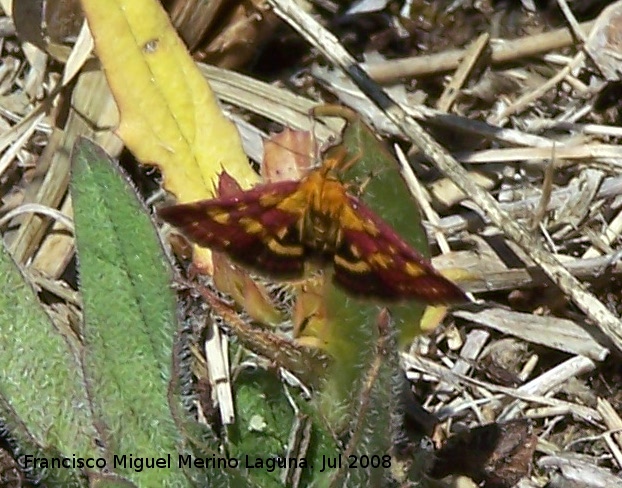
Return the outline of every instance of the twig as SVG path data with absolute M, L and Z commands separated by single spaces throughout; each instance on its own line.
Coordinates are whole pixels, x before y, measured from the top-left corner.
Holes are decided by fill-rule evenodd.
M 463 85 L 472 71 L 477 62 L 480 58 L 486 47 L 490 38 L 489 34 L 484 33 L 475 41 L 468 46 L 465 55 L 453 76 L 436 103 L 436 109 L 449 113 L 451 107 L 459 93 L 460 89 Z
M 13 209 L 0 218 L 0 228 L 4 227 L 6 224 L 19 215 L 35 213 L 45 215 L 54 219 L 61 223 L 69 229 L 74 230 L 74 225 L 73 220 L 58 210 L 54 208 L 40 204 L 32 203 L 21 205 Z
M 198 63 L 200 69 L 210 82 L 219 99 L 227 103 L 239 106 L 285 125 L 308 131 L 310 122 L 308 114 L 311 109 L 319 104 L 314 101 L 294 94 L 287 90 L 268 84 L 238 73 L 211 66 Z M 553 146 L 553 140 L 541 136 L 520 131 L 516 129 L 496 127 L 479 120 L 472 120 L 462 116 L 447 113 L 425 106 L 411 107 L 411 115 L 417 119 L 438 127 L 489 139 L 503 145 L 522 146 L 529 148 L 549 148 Z M 622 135 L 622 129 L 610 126 L 583 126 L 579 124 L 558 123 L 549 121 L 562 129 L 576 132 L 584 130 L 589 133 L 613 136 Z M 331 124 L 325 132 L 327 137 L 342 129 Z M 400 132 L 392 125 L 386 129 L 392 134 Z M 374 126 L 378 127 L 381 123 L 374 121 Z M 539 125 L 546 124 L 546 121 L 538 121 Z M 332 80 L 333 85 L 339 82 Z M 385 117 L 381 111 L 380 116 Z M 557 146 L 563 147 L 562 143 Z
M 451 250 L 447 241 L 442 231 L 437 228 L 439 221 L 439 216 L 433 209 L 428 200 L 421 185 L 409 164 L 401 148 L 396 144 L 394 147 L 396 151 L 397 157 L 400 167 L 400 171 L 405 182 L 410 192 L 416 200 L 423 213 L 434 229 L 434 236 L 440 249 L 443 254 L 451 252 Z
M 535 196 L 512 202 L 500 204 L 501 209 L 515 219 L 526 218 L 533 214 L 541 198 L 540 196 Z M 443 228 L 446 234 L 456 233 L 466 229 L 471 225 L 477 223 L 481 223 L 481 219 L 477 218 L 472 214 L 464 215 L 453 215 L 441 218 L 439 226 Z M 595 198 L 600 199 L 606 199 L 615 197 L 622 193 L 622 175 L 605 179 L 598 190 Z M 552 211 L 562 207 L 576 193 L 576 188 L 571 185 L 564 188 L 558 189 L 553 191 L 547 207 L 547 211 Z
M 531 223 L 531 229 L 534 230 L 539 226 L 546 214 L 551 197 L 553 186 L 553 178 L 555 174 L 556 164 L 555 153 L 555 146 L 552 150 L 553 153 L 550 161 L 545 170 L 541 196 L 539 203 Z
M 606 246 L 610 245 L 620 234 L 622 230 L 622 212 L 619 212 L 607 227 L 600 237 L 601 242 Z M 582 256 L 583 259 L 589 258 L 593 258 L 601 254 L 595 246 L 591 246 Z
M 488 122 L 494 125 L 503 125 L 509 116 L 522 110 L 539 98 L 567 77 L 569 73 L 585 61 L 586 57 L 585 53 L 579 52 L 571 61 L 554 76 L 546 82 L 531 92 L 527 93 L 521 97 L 499 114 L 488 119 Z
M 566 1 L 567 0 L 556 0 L 561 10 L 569 24 L 572 29 L 573 33 L 581 43 L 585 43 L 586 39 L 584 33 L 581 29 L 581 27 L 572 12 Z
M 506 162 L 544 159 L 549 159 L 551 155 L 551 147 L 546 148 L 530 147 L 520 148 L 490 149 L 458 153 L 453 156 L 458 160 L 465 163 L 476 164 L 474 163 Z M 556 146 L 555 155 L 558 160 L 576 160 L 587 159 L 606 160 L 606 162 L 618 167 L 622 166 L 622 149 L 619 145 L 603 144 L 586 144 L 574 146 Z M 562 165 L 558 163 L 558 168 Z
M 597 400 L 597 409 L 603 418 L 603 420 L 610 432 L 605 434 L 606 442 L 614 457 L 619 467 L 622 467 L 622 435 L 619 430 L 622 429 L 622 420 L 619 415 L 611 404 L 607 399 L 599 398 Z
M 456 69 L 465 54 L 464 49 L 455 49 L 436 54 L 406 58 L 378 63 L 361 65 L 377 83 L 388 84 L 407 77 L 416 77 L 435 74 Z M 534 56 L 573 45 L 576 41 L 569 29 L 566 28 L 511 41 L 503 40 L 492 40 L 490 64 L 502 64 L 522 58 Z M 582 32 L 588 32 L 592 29 L 594 21 L 580 24 Z M 274 1 L 273 5 L 278 2 Z
M 593 422 L 602 420 L 600 413 L 595 409 L 566 401 L 532 393 L 518 388 L 511 388 L 498 385 L 459 374 L 444 366 L 439 365 L 432 360 L 422 357 L 402 353 L 402 360 L 407 370 L 412 369 L 436 376 L 441 379 L 449 379 L 459 381 L 460 383 L 473 385 L 514 398 L 529 402 L 558 407 L 562 407 L 573 414 L 589 422 Z

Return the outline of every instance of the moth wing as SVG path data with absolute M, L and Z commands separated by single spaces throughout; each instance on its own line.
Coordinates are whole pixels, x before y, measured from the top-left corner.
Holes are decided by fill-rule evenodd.
M 296 198 L 299 187 L 299 181 L 284 181 L 257 186 L 250 190 L 219 198 L 175 205 L 160 209 L 158 213 L 163 220 L 178 228 L 193 242 L 201 246 L 228 254 L 234 261 L 268 275 L 292 277 L 300 276 L 304 269 L 304 248 L 296 239 L 295 229 L 304 209 L 291 204 L 282 209 L 280 203 Z
M 466 297 L 463 291 L 433 268 L 429 261 L 409 245 L 385 222 L 355 197 L 348 195 L 349 201 L 345 210 L 347 217 L 343 218 L 341 243 L 334 256 L 334 280 L 344 288 L 356 294 L 372 296 L 391 301 L 406 299 L 414 299 L 430 304 L 440 304 L 465 301 Z

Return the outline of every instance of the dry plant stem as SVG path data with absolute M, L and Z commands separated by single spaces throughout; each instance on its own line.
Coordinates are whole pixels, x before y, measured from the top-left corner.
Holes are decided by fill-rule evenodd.
M 363 63 L 363 67 L 376 82 L 387 84 L 394 82 L 406 77 L 426 76 L 456 69 L 466 53 L 463 49 L 445 51 L 437 54 L 406 58 L 367 65 Z M 500 64 L 526 57 L 536 56 L 544 53 L 573 45 L 576 41 L 569 29 L 566 28 L 515 40 L 507 41 L 491 41 L 491 50 L 490 63 L 495 64 Z M 585 33 L 589 32 L 595 23 L 592 21 L 580 24 L 581 30 Z
M 581 43 L 585 43 L 586 37 L 582 31 L 580 26 L 567 3 L 566 0 L 556 0 L 561 10 L 573 31 L 573 34 L 579 39 Z
M 216 394 L 222 423 L 225 425 L 232 425 L 235 421 L 235 411 L 233 405 L 232 389 L 230 377 L 228 346 L 228 340 L 227 336 L 222 334 L 219 327 L 214 323 L 207 325 L 210 329 L 209 337 L 204 344 L 204 349 L 205 357 L 210 359 L 206 364 L 210 383 Z
M 210 320 L 206 327 L 210 330 L 203 345 L 203 352 L 206 359 L 204 365 L 213 394 L 218 405 L 221 421 L 225 425 L 232 425 L 235 421 L 235 412 L 232 393 L 232 388 L 228 342 L 228 337 L 222 333 L 220 329 L 214 322 Z M 207 299 L 211 298 L 211 292 L 201 285 L 195 285 L 181 278 L 177 278 L 178 282 L 185 284 L 189 288 L 196 288 L 203 297 Z
M 65 300 L 69 305 L 82 309 L 82 298 L 79 292 L 76 291 L 69 287 L 66 282 L 60 280 L 52 279 L 48 276 L 40 274 L 37 270 L 27 270 L 27 277 L 37 290 L 44 290 L 52 293 L 63 300 Z
M 466 375 L 476 362 L 490 336 L 488 332 L 480 329 L 476 329 L 469 332 L 463 346 L 460 351 L 460 356 L 451 368 L 452 372 L 461 375 Z M 435 389 L 434 388 L 436 397 L 444 402 L 446 402 L 452 397 L 445 392 L 451 391 L 451 383 L 445 380 L 439 382 Z
M 55 279 L 59 279 L 63 274 L 74 255 L 75 247 L 75 241 L 73 229 L 64 225 L 60 220 L 53 222 L 46 237 L 42 242 L 37 252 L 33 257 L 30 263 L 30 269 L 37 270 L 43 274 Z M 66 215 L 69 219 L 73 219 L 73 206 L 70 194 L 67 194 L 61 204 L 60 209 L 61 214 Z
M 553 178 L 555 174 L 556 161 L 553 153 L 553 155 L 545 170 L 540 201 L 537 208 L 531 223 L 531 230 L 535 230 L 540 224 L 544 218 L 550 201 L 553 188 Z M 553 152 L 555 148 L 553 146 Z
M 475 277 L 462 285 L 465 290 L 473 293 L 478 292 L 486 292 L 502 290 L 514 290 L 521 287 L 527 288 L 537 286 L 542 282 L 541 267 L 528 266 L 524 268 L 503 269 L 496 271 L 488 271 L 485 276 Z M 596 279 L 605 272 L 614 275 L 622 273 L 622 265 L 619 253 L 615 253 L 595 258 L 585 259 L 577 259 L 564 263 L 568 270 L 575 276 L 584 279 Z M 481 264 L 481 259 L 474 253 L 467 251 L 455 252 L 450 265 L 440 262 L 439 256 L 433 260 L 434 265 L 442 269 L 447 266 L 468 269 L 472 269 Z
M 36 105 L 34 109 L 29 112 L 27 116 L 20 118 L 18 122 L 7 131 L 0 135 L 0 152 L 4 152 L 7 147 L 12 144 L 26 131 L 33 130 L 30 126 L 34 126 L 35 129 L 40 128 L 39 126 L 45 115 L 51 108 L 61 88 L 62 87 L 57 87 L 41 102 Z
M 63 86 L 67 85 L 78 73 L 82 68 L 91 54 L 94 47 L 94 41 L 87 23 L 86 20 L 84 20 L 78 37 L 70 54 L 67 60 L 63 74 L 62 83 Z
M 534 196 L 508 203 L 502 203 L 500 206 L 503 211 L 506 212 L 515 219 L 526 218 L 533 214 L 541 198 L 540 196 Z M 453 215 L 441 218 L 439 226 L 443 228 L 446 234 L 451 234 L 459 232 L 468 228 L 472 224 L 479 225 L 480 221 L 479 217 L 473 219 L 473 214 Z M 595 199 L 606 199 L 614 197 L 622 193 L 622 176 L 616 176 L 604 180 L 600 186 Z M 550 200 L 547 207 L 547 211 L 551 211 L 556 210 L 566 205 L 570 198 L 574 196 L 576 190 L 571 187 L 567 187 L 552 191 Z
M 547 472 L 562 473 L 565 479 L 571 480 L 572 486 L 579 487 L 616 487 L 620 486 L 620 478 L 607 469 L 599 467 L 592 462 L 580 460 L 575 456 L 571 457 L 562 453 L 558 453 L 560 454 L 544 456 L 537 461 L 537 466 L 542 470 Z
M 570 379 L 593 371 L 596 367 L 596 363 L 590 359 L 583 356 L 575 356 L 561 363 L 525 384 L 516 389 L 522 393 L 544 395 L 559 388 Z M 518 412 L 524 408 L 523 402 L 516 401 L 506 407 L 502 413 L 498 416 L 498 421 L 504 421 L 516 418 Z
M 329 122 L 330 126 L 326 127 L 326 123 L 313 125 L 309 112 L 317 103 L 309 99 L 238 73 L 211 66 L 198 63 L 200 69 L 220 99 L 228 103 L 245 108 L 284 125 L 301 130 L 313 130 L 320 142 L 324 143 L 337 132 L 341 131 L 341 125 Z
M 468 321 L 479 327 L 496 330 L 505 336 L 513 337 L 536 344 L 571 354 L 577 354 L 599 362 L 604 360 L 609 355 L 609 350 L 600 344 L 578 324 L 568 319 L 546 316 L 542 316 L 506 310 L 499 308 L 487 308 L 474 312 L 462 310 L 455 310 L 454 316 Z
M 615 137 L 622 137 L 622 128 L 598 124 L 584 123 L 578 123 L 566 121 L 550 120 L 539 120 L 530 126 L 532 131 L 537 132 L 544 131 L 548 129 L 555 129 L 566 130 L 580 133 L 586 135 L 608 136 Z
M 434 164 L 480 207 L 490 220 L 523 249 L 543 270 L 612 341 L 618 349 L 622 351 L 622 323 L 564 267 L 557 259 L 544 249 L 540 242 L 530 232 L 501 210 L 497 201 L 486 191 L 472 182 L 464 168 L 454 159 L 445 153 L 443 148 L 422 129 L 420 125 L 397 104 L 360 68 L 352 56 L 342 47 L 334 36 L 326 30 L 310 16 L 304 12 L 291 0 L 269 0 L 278 14 L 333 63 L 345 71 L 365 94 L 369 98 L 399 127 L 404 135 L 413 141 Z
M 447 381 L 456 381 L 463 384 L 471 385 L 483 388 L 491 392 L 495 392 L 524 401 L 554 407 L 564 408 L 566 412 L 569 412 L 589 422 L 600 421 L 602 418 L 599 412 L 595 409 L 563 400 L 535 394 L 523 391 L 519 388 L 511 388 L 498 385 L 459 374 L 444 366 L 442 366 L 429 359 L 404 353 L 402 353 L 402 358 L 406 371 L 413 370 L 432 375 Z
M 41 171 L 41 178 L 36 178 L 26 191 L 27 199 L 53 207 L 58 207 L 66 192 L 69 180 L 70 154 L 77 135 L 85 135 L 106 149 L 109 154 L 118 154 L 123 144 L 112 131 L 102 130 L 101 127 L 115 127 L 118 119 L 117 109 L 109 93 L 104 75 L 99 71 L 83 71 L 79 76 L 72 94 L 72 109 L 62 130 L 58 129 L 54 131 L 47 146 L 37 164 Z M 20 228 L 10 235 L 8 241 L 15 260 L 23 263 L 28 261 L 37 250 L 42 240 L 46 238 L 48 219 L 32 214 L 20 220 Z M 68 247 L 63 248 L 70 252 Z
M 29 138 L 36 129 L 41 129 L 39 125 L 55 101 L 56 97 L 60 92 L 72 79 L 79 71 L 86 59 L 85 55 L 80 66 L 75 67 L 71 75 L 64 76 L 62 83 L 51 90 L 50 94 L 27 115 L 8 131 L 0 136 L 0 151 L 3 151 L 7 144 L 13 143 L 13 148 L 5 153 L 0 161 L 0 175 L 4 173 L 7 165 L 13 162 L 16 151 L 14 148 L 21 149 L 22 143 Z M 77 45 L 72 52 L 76 50 Z
M 0 228 L 4 227 L 9 222 L 17 216 L 25 214 L 36 213 L 53 218 L 60 222 L 66 227 L 72 230 L 74 229 L 74 224 L 72 219 L 55 208 L 40 204 L 34 203 L 29 203 L 21 205 L 6 213 L 0 220 Z
M 40 112 L 34 118 L 26 117 L 29 121 L 29 124 L 22 126 L 23 131 L 21 132 L 12 130 L 6 131 L 14 134 L 15 138 L 8 148 L 0 158 L 0 176 L 4 175 L 10 166 L 15 163 L 17 155 L 31 139 L 39 124 L 45 117 L 45 112 Z
M 552 152 L 552 146 L 547 147 L 535 147 L 492 149 L 457 153 L 453 156 L 460 162 L 472 164 L 496 162 L 510 162 L 530 160 L 545 160 L 551 158 Z M 612 166 L 621 167 L 622 150 L 620 146 L 608 144 L 584 144 L 576 146 L 555 146 L 555 155 L 558 160 L 572 160 L 568 164 L 576 164 L 576 160 L 587 159 L 603 162 L 605 167 L 610 170 Z M 556 167 L 561 167 L 560 161 Z
M 597 409 L 602 416 L 605 424 L 609 431 L 604 436 L 606 443 L 613 455 L 619 467 L 622 467 L 622 434 L 620 431 L 622 428 L 622 420 L 611 404 L 607 399 L 599 398 L 597 400 Z
M 610 223 L 600 237 L 602 241 L 605 245 L 609 245 L 613 243 L 622 231 L 622 212 L 619 212 L 616 216 Z M 584 259 L 597 257 L 601 254 L 596 247 L 592 246 L 586 251 L 582 257 Z
M 576 356 L 565 361 L 550 369 L 544 373 L 518 388 L 519 391 L 530 394 L 545 394 L 553 390 L 562 386 L 568 379 L 579 376 L 585 373 L 592 371 L 596 368 L 596 363 L 590 359 L 583 356 Z
M 241 74 L 219 68 L 198 63 L 199 67 L 212 86 L 219 99 L 225 102 L 245 108 L 270 119 L 289 126 L 303 130 L 310 130 L 309 110 L 318 105 L 315 101 L 294 94 L 287 90 L 261 82 Z M 411 107 L 413 117 L 437 126 L 486 138 L 505 145 L 522 146 L 529 148 L 549 148 L 553 146 L 553 140 L 514 129 L 494 127 L 484 122 L 444 112 L 424 106 Z M 316 135 L 321 140 L 341 131 L 342 126 L 325 119 L 326 128 Z M 612 135 L 622 134 L 622 129 L 598 125 L 597 134 Z M 566 130 L 578 131 L 576 124 L 570 124 Z M 316 131 L 323 128 L 316 125 Z M 546 124 L 543 120 L 538 124 Z
M 451 80 L 446 86 L 443 92 L 436 103 L 436 108 L 445 112 L 449 112 L 458 95 L 461 88 L 465 83 L 480 57 L 484 52 L 490 37 L 488 33 L 484 33 L 479 36 L 467 49 L 465 54 Z
M 556 86 L 560 82 L 574 69 L 580 65 L 585 61 L 586 57 L 584 53 L 580 52 L 562 69 L 554 76 L 535 90 L 522 96 L 511 105 L 506 108 L 502 113 L 488 119 L 488 123 L 495 125 L 502 125 L 507 121 L 507 117 L 522 110 L 542 96 L 548 91 Z
M 396 144 L 394 147 L 400 167 L 400 171 L 410 192 L 416 200 L 423 213 L 435 230 L 433 232 L 437 243 L 440 249 L 443 254 L 448 253 L 451 251 L 447 240 L 441 230 L 437 226 L 439 222 L 438 214 L 432 208 L 422 186 L 408 163 L 404 154 L 400 147 Z
M 611 433 L 605 433 L 604 438 L 606 443 L 613 455 L 619 467 L 622 467 L 622 452 L 619 446 L 615 441 Z

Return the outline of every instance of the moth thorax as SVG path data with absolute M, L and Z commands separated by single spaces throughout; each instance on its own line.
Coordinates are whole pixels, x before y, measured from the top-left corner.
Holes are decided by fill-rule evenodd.
M 335 220 L 329 215 L 312 211 L 305 214 L 305 224 L 303 230 L 303 239 L 306 246 L 321 254 L 333 254 L 337 247 L 338 243 L 341 239 L 341 231 L 339 222 Z

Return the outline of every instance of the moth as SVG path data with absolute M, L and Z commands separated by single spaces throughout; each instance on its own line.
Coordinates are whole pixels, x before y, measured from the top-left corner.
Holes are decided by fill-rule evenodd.
M 350 165 L 345 148 L 337 148 L 322 166 L 311 170 L 300 180 L 261 184 L 247 191 L 239 190 L 217 198 L 161 208 L 158 213 L 162 219 L 176 227 L 192 241 L 201 246 L 225 253 L 235 262 L 265 275 L 279 279 L 293 279 L 303 277 L 307 263 L 318 260 L 323 264 L 332 265 L 334 282 L 350 294 L 390 301 L 412 299 L 431 304 L 441 304 L 464 301 L 466 297 L 460 288 L 436 271 L 427 259 L 405 242 L 392 227 L 378 216 L 356 196 L 351 194 L 338 177 L 338 170 Z

